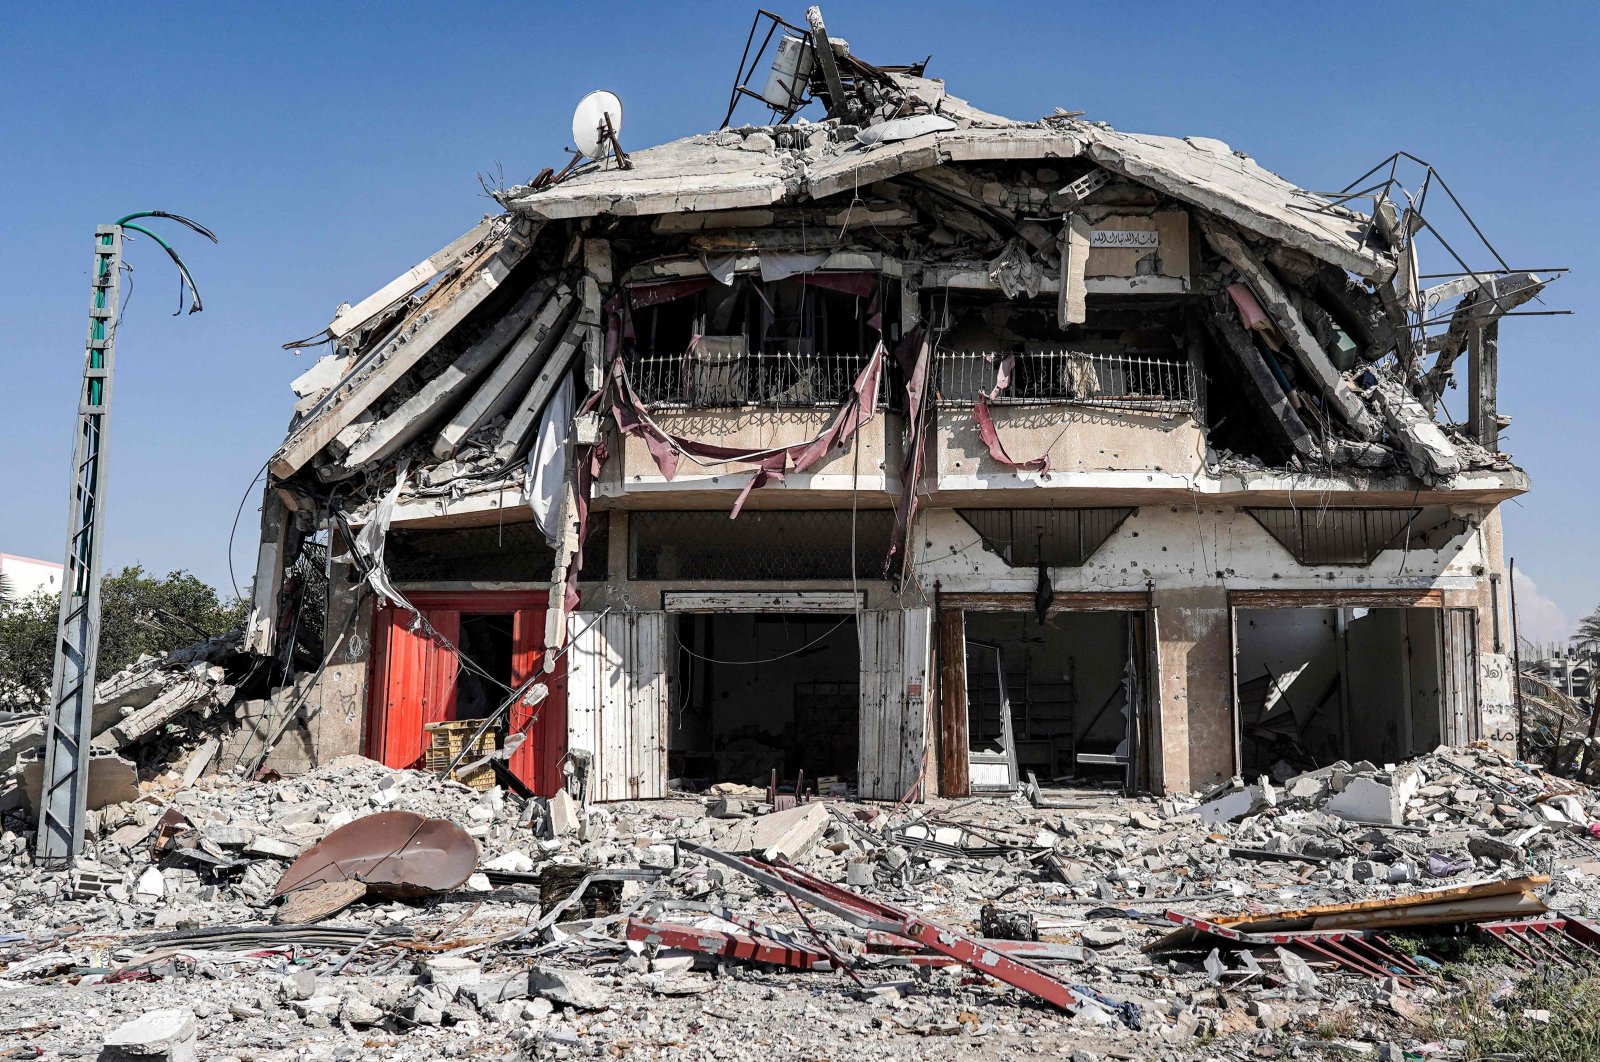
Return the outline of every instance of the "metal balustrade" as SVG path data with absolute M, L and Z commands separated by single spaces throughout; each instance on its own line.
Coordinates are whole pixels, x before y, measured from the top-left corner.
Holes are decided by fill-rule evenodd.
M 1060 350 L 1036 352 L 991 352 L 939 351 L 935 357 L 934 391 L 940 403 L 969 404 L 994 389 L 999 369 L 1006 358 L 1013 358 L 1010 385 L 990 402 L 995 405 L 1073 404 L 1105 408 L 1159 412 L 1195 412 L 1203 406 L 1203 377 L 1187 359 Z
M 629 379 L 640 400 L 650 408 L 735 408 L 745 406 L 776 408 L 834 407 L 845 400 L 872 353 L 834 353 L 736 352 L 694 350 L 684 353 L 631 355 L 626 363 Z M 891 392 L 886 362 L 884 382 L 880 385 L 880 406 L 888 404 Z

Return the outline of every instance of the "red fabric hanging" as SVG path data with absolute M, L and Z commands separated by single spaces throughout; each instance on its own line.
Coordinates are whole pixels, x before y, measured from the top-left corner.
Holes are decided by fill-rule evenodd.
M 1017 471 L 1048 472 L 1050 467 L 1048 453 L 1027 461 L 1017 461 L 1010 456 L 999 438 L 989 410 L 990 401 L 996 399 L 1009 387 L 1015 360 L 1014 355 L 1007 355 L 1000 363 L 997 373 L 995 385 L 992 391 L 982 393 L 974 406 L 973 413 L 981 436 L 993 460 Z

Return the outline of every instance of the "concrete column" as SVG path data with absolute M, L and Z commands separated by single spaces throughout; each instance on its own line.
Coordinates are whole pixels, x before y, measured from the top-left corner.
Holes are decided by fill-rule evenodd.
M 1226 589 L 1220 586 L 1156 589 L 1153 594 L 1159 629 L 1160 675 L 1157 680 L 1160 697 L 1158 748 L 1159 789 L 1164 792 L 1182 792 L 1204 787 L 1235 774 L 1232 672 L 1232 636 Z
M 321 677 L 307 699 L 303 715 L 314 713 L 309 722 L 316 765 L 344 755 L 363 753 L 372 638 L 373 594 L 364 582 L 350 583 L 348 566 L 336 565 L 329 595 L 328 614 L 325 629 L 330 640 L 324 650 L 329 654 Z

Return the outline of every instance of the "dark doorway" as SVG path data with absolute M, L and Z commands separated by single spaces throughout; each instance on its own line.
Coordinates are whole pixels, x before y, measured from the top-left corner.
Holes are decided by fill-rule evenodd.
M 460 622 L 460 646 L 463 656 L 475 665 L 476 669 L 462 666 L 457 681 L 455 719 L 481 719 L 493 712 L 504 700 L 511 685 L 513 672 L 514 618 L 512 614 L 481 614 L 463 613 Z
M 676 615 L 668 621 L 676 634 L 674 678 L 668 732 L 669 774 L 697 788 L 722 781 L 765 786 L 773 770 L 791 783 L 800 770 L 825 793 L 833 783 L 854 784 L 857 775 L 860 725 L 859 690 L 860 654 L 854 617 L 847 614 L 695 614 Z

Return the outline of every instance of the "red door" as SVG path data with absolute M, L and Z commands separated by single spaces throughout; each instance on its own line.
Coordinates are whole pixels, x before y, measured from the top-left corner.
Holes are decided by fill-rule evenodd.
M 420 767 L 426 742 L 423 725 L 455 718 L 456 683 L 460 666 L 454 647 L 460 644 L 461 614 L 511 615 L 513 621 L 512 688 L 533 676 L 550 691 L 540 703 L 528 705 L 526 696 L 513 704 L 502 724 L 505 739 L 520 733 L 527 736 L 508 762 L 512 772 L 539 795 L 552 795 L 560 786 L 559 762 L 566 750 L 565 659 L 551 675 L 542 675 L 546 594 L 532 592 L 418 593 L 409 596 L 438 637 L 424 626 L 411 630 L 415 617 L 408 611 L 390 606 L 375 612 L 366 754 L 393 768 Z

